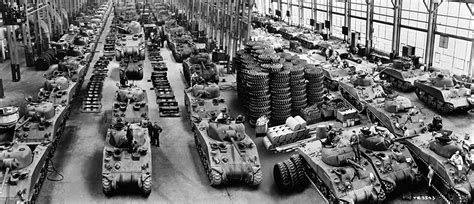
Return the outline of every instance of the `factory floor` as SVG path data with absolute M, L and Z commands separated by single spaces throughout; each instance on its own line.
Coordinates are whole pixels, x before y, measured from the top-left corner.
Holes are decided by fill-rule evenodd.
M 144 80 L 134 83 L 147 90 L 148 96 L 151 121 L 158 121 L 164 130 L 161 135 L 161 147 L 152 147 L 153 171 L 153 188 L 150 196 L 145 198 L 138 194 L 117 195 L 112 197 L 106 197 L 102 192 L 102 155 L 105 139 L 105 133 L 110 121 L 111 107 L 114 94 L 117 89 L 116 85 L 119 80 L 118 65 L 115 61 L 109 65 L 109 76 L 105 81 L 103 91 L 104 95 L 102 103 L 103 107 L 101 113 L 81 113 L 79 109 L 92 69 L 90 69 L 82 88 L 83 92 L 74 102 L 66 130 L 53 159 L 53 165 L 63 177 L 62 181 L 59 176 L 54 173 L 50 174 L 50 180 L 46 180 L 40 193 L 38 203 L 322 203 L 322 198 L 314 188 L 308 187 L 302 192 L 287 194 L 280 193 L 275 186 L 273 179 L 273 164 L 288 158 L 289 154 L 276 154 L 266 151 L 262 143 L 262 138 L 255 138 L 254 129 L 249 127 L 245 130 L 256 142 L 258 148 L 264 176 L 263 183 L 257 188 L 252 188 L 240 185 L 216 188 L 210 186 L 195 147 L 188 117 L 184 107 L 184 84 L 181 74 L 182 65 L 175 62 L 169 49 L 163 48 L 161 53 L 168 67 L 168 77 L 180 106 L 181 117 L 171 118 L 159 118 L 154 91 L 150 90 L 152 83 L 147 81 L 151 74 L 151 67 L 145 61 Z M 26 94 L 35 94 L 42 83 L 42 72 L 36 71 L 32 68 L 22 68 L 22 82 L 12 82 L 4 79 L 9 77 L 9 64 L 3 63 L 0 67 L 7 98 L 0 100 L 3 106 L 5 101 L 12 100 L 18 101 Z M 445 117 L 444 122 L 445 127 L 460 133 L 474 133 L 474 116 L 465 113 Z M 221 93 L 225 98 L 233 116 L 243 112 L 236 91 L 228 90 Z M 405 94 L 418 106 L 422 107 L 415 94 Z M 92 65 L 102 53 L 103 45 L 98 45 L 98 52 L 94 57 Z M 110 19 L 100 40 L 103 43 L 110 24 Z M 426 109 L 426 113 L 432 114 L 432 110 Z M 402 203 L 397 199 L 393 203 Z M 234 79 L 231 75 L 228 79 Z
M 228 187 L 216 188 L 211 187 L 197 153 L 190 127 L 190 122 L 184 107 L 184 83 L 181 73 L 182 65 L 175 62 L 169 49 L 163 48 L 161 53 L 168 67 L 168 77 L 180 106 L 181 117 L 171 118 L 159 118 L 154 91 L 150 90 L 152 83 L 147 81 L 151 75 L 151 68 L 147 58 L 145 62 L 144 79 L 134 83 L 147 90 L 151 121 L 157 121 L 164 130 L 160 136 L 161 147 L 152 147 L 153 171 L 153 188 L 150 196 L 145 198 L 138 194 L 117 195 L 112 197 L 106 197 L 102 192 L 102 153 L 104 145 L 106 128 L 108 127 L 114 93 L 117 89 L 116 85 L 119 81 L 118 63 L 114 62 L 109 65 L 109 76 L 105 81 L 103 90 L 102 113 L 83 113 L 79 111 L 82 99 L 76 100 L 71 113 L 64 135 L 53 160 L 54 166 L 65 178 L 61 181 L 46 181 L 40 193 L 39 203 L 192 203 L 308 203 L 321 199 L 314 189 L 308 188 L 302 193 L 290 195 L 279 195 L 273 180 L 272 170 L 275 163 L 284 159 L 289 155 L 269 153 L 264 149 L 261 138 L 255 139 L 258 146 L 264 174 L 263 183 L 257 188 L 251 188 L 244 185 L 236 185 Z M 241 111 L 235 90 L 222 93 L 226 98 L 233 116 Z M 92 65 L 102 53 L 103 45 L 98 45 L 98 54 L 94 57 Z M 86 76 L 82 91 L 84 90 L 91 73 Z M 246 131 L 250 135 L 255 135 L 250 128 Z M 57 179 L 57 175 L 51 174 L 51 179 Z M 102 43 L 107 30 L 101 38 Z

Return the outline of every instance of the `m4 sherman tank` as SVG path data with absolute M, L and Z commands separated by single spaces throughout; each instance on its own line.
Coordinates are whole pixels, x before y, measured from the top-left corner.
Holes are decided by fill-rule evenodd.
M 123 33 L 119 35 L 119 42 L 120 46 L 118 46 L 115 54 L 117 62 L 123 58 L 130 57 L 137 57 L 141 60 L 145 60 L 145 50 L 144 33 L 142 28 L 140 24 L 135 21 L 131 21 L 127 26 L 127 28 L 117 27 Z
M 462 143 L 452 136 L 452 131 L 443 130 L 439 132 L 434 132 L 431 134 L 422 134 L 418 137 L 407 140 L 407 146 L 414 155 L 415 155 L 421 170 L 424 175 L 432 174 L 431 183 L 439 192 L 443 194 L 448 201 L 452 203 L 473 203 L 472 195 L 474 192 L 474 177 L 473 166 L 466 163 L 465 161 L 470 161 L 472 165 L 472 157 L 468 156 L 471 152 L 466 152 L 462 147 Z
M 331 203 L 358 203 L 381 202 L 385 200 L 386 196 L 385 192 L 382 187 L 381 182 L 377 176 L 376 171 L 370 163 L 370 161 L 364 157 L 357 158 L 355 150 L 351 147 L 346 139 L 341 139 L 331 145 L 324 145 L 319 141 L 313 141 L 308 143 L 303 147 L 297 148 L 298 155 L 293 155 L 290 159 L 277 163 L 274 168 L 274 176 L 276 184 L 280 189 L 290 191 L 303 186 L 306 184 L 306 174 L 316 186 L 325 198 Z
M 218 121 L 206 120 L 202 120 L 194 129 L 194 134 L 196 146 L 200 157 L 209 179 L 211 186 L 223 185 L 229 182 L 234 181 L 244 182 L 250 185 L 259 185 L 262 181 L 262 170 L 256 145 L 252 140 L 245 132 L 245 127 L 243 123 L 234 121 L 227 118 L 223 118 Z
M 421 174 L 411 154 L 406 146 L 398 141 L 408 139 L 416 136 L 399 137 L 397 138 L 386 128 L 378 126 L 374 126 L 369 129 L 367 126 L 360 129 L 358 135 L 354 129 L 353 136 L 359 138 L 360 150 L 363 156 L 367 158 L 371 163 L 376 172 L 378 177 L 382 183 L 386 193 L 391 193 L 397 188 L 403 188 L 403 185 L 418 183 L 421 179 Z
M 444 114 L 450 113 L 456 110 L 468 110 L 472 108 L 474 104 L 474 98 L 471 94 L 471 90 L 467 88 L 457 85 L 455 86 L 452 78 L 444 74 L 440 73 L 432 74 L 428 80 L 415 80 L 414 84 L 415 86 L 415 91 L 418 98 L 429 106 Z
M 11 142 L 12 140 L 14 129 L 20 117 L 19 114 L 19 108 L 15 106 L 7 106 L 0 108 L 0 144 L 2 144 L 6 142 Z
M 383 88 L 380 84 L 374 82 L 373 78 L 365 73 L 359 73 L 358 75 L 350 78 L 349 80 L 341 81 L 339 83 L 341 95 L 359 111 L 363 111 L 365 108 L 367 103 L 371 103 L 378 100 L 382 99 L 386 95 Z
M 113 105 L 112 121 L 116 122 L 119 117 L 125 122 L 134 123 L 138 123 L 147 118 L 148 114 L 148 104 L 147 106 L 148 101 L 146 91 L 136 86 L 132 86 L 126 87 L 123 86 L 117 91 Z
M 54 104 L 60 104 L 64 106 L 68 109 L 70 105 L 76 94 L 80 88 L 77 83 L 72 81 L 72 80 L 62 76 L 54 77 L 48 80 L 46 80 L 43 86 L 38 93 L 38 99 L 50 102 Z
M 195 85 L 191 88 L 185 90 L 185 106 L 187 110 L 194 128 L 194 124 L 199 122 L 205 119 L 215 119 L 222 110 L 226 115 L 228 112 L 228 108 L 223 99 L 219 98 L 220 94 L 219 88 L 217 84 L 211 84 L 209 85 Z
M 427 120 L 427 116 L 423 113 L 421 109 L 412 105 L 411 101 L 407 98 L 402 96 L 396 96 L 394 97 L 388 97 L 383 100 L 372 103 L 367 104 L 367 114 L 369 119 L 374 123 L 376 122 L 385 127 L 392 133 L 397 137 L 410 136 L 420 134 L 426 132 L 427 128 L 426 124 Z
M 103 153 L 102 178 L 103 191 L 106 195 L 110 195 L 121 188 L 125 189 L 131 185 L 139 188 L 143 195 L 147 196 L 151 193 L 152 181 L 152 163 L 150 141 L 147 125 L 147 123 L 136 123 L 126 124 L 122 122 L 117 122 L 108 129 L 106 137 L 106 144 Z
M 35 203 L 38 197 L 41 187 L 47 176 L 49 159 L 48 154 L 52 145 L 46 143 L 35 145 L 27 145 L 23 143 L 13 143 L 6 145 L 0 145 L 0 159 L 1 163 L 0 170 L 3 176 L 2 178 L 3 182 L 1 187 L 0 202 L 5 203 Z
M 414 86 L 414 81 L 417 79 L 425 79 L 429 78 L 429 72 L 426 72 L 420 69 L 412 69 L 411 64 L 405 65 L 403 61 L 399 60 L 394 60 L 394 63 L 390 65 L 386 65 L 380 72 L 379 78 L 383 80 L 386 80 L 391 83 L 392 86 L 399 89 L 403 91 L 409 91 L 413 90 Z
M 34 102 L 27 104 L 26 109 L 26 114 L 18 122 L 15 128 L 14 142 L 15 141 L 23 143 L 30 145 L 38 145 L 43 143 L 47 143 L 51 142 L 53 146 L 52 153 L 53 153 L 61 137 L 65 127 L 66 119 L 66 107 L 57 104 L 53 104 L 52 102 L 43 101 L 38 103 Z
M 332 64 L 325 64 L 327 65 L 323 65 L 323 73 L 325 77 L 324 80 L 324 84 L 329 90 L 333 91 L 337 91 L 339 86 L 339 81 L 343 80 L 344 77 L 349 77 L 356 74 L 356 72 L 355 67 L 346 67 L 332 66 Z
M 193 86 L 194 84 L 211 83 L 219 83 L 219 78 L 218 71 L 216 65 L 210 61 L 209 55 L 206 53 L 199 53 L 201 54 L 194 55 L 187 59 L 183 61 L 183 71 L 184 77 L 188 86 Z

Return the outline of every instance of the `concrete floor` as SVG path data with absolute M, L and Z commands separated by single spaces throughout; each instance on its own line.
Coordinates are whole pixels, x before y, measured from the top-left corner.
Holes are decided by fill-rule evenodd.
M 110 109 L 118 80 L 118 65 L 115 61 L 109 67 L 109 76 L 106 80 L 104 86 L 103 113 L 83 113 L 79 111 L 83 95 L 81 93 L 79 100 L 75 100 L 65 133 L 53 159 L 55 167 L 65 178 L 61 181 L 45 181 L 38 202 L 43 203 L 319 203 L 323 200 L 314 188 L 307 188 L 302 192 L 289 195 L 279 193 L 274 185 L 272 170 L 275 163 L 288 158 L 289 154 L 276 154 L 266 151 L 262 143 L 262 138 L 255 138 L 254 129 L 247 127 L 247 132 L 254 140 L 258 147 L 264 175 L 263 183 L 257 188 L 235 185 L 227 187 L 216 188 L 210 187 L 195 147 L 190 129 L 189 120 L 184 110 L 184 84 L 180 73 L 182 65 L 174 61 L 169 50 L 164 47 L 162 55 L 169 68 L 168 76 L 180 105 L 182 117 L 178 118 L 159 118 L 154 91 L 150 90 L 152 83 L 146 80 L 150 78 L 151 70 L 149 65 L 145 66 L 144 80 L 135 83 L 147 90 L 148 95 L 151 119 L 159 122 L 163 129 L 160 148 L 154 147 L 152 151 L 153 161 L 153 189 L 151 194 L 148 198 L 144 198 L 138 194 L 130 194 L 107 197 L 102 193 L 101 176 L 102 154 L 106 130 L 109 124 Z M 4 80 L 4 85 L 8 98 L 0 99 L 1 105 L 8 105 L 9 101 L 19 101 L 23 98 L 23 94 L 35 94 L 43 81 L 41 76 L 42 72 L 35 71 L 31 68 L 22 68 L 22 82 L 14 82 L 8 81 L 9 73 L 9 64 L 3 63 L 0 68 L 1 76 Z M 444 123 L 446 128 L 455 130 L 459 133 L 473 133 L 474 125 L 474 116 L 465 113 L 445 117 Z M 224 91 L 223 95 L 227 100 L 233 116 L 243 111 L 235 91 Z M 417 106 L 424 107 L 413 94 L 406 94 Z M 93 58 L 94 63 L 102 53 L 103 45 L 98 45 L 98 54 Z M 82 90 L 86 90 L 86 85 L 91 74 L 91 69 L 86 77 Z M 106 30 L 100 38 L 102 43 L 108 31 L 109 20 Z M 388 203 L 401 203 L 398 199 Z M 433 114 L 432 110 L 426 109 L 426 113 Z M 54 173 L 49 176 L 55 178 Z

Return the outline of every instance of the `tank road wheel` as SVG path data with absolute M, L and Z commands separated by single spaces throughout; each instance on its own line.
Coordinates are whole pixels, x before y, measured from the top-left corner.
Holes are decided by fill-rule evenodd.
M 415 92 L 417 97 L 420 99 L 421 99 L 421 95 L 422 93 L 420 89 L 416 88 L 415 87 Z
M 110 181 L 106 178 L 102 178 L 102 181 L 103 191 L 106 196 L 110 196 L 112 193 L 112 186 L 111 181 Z
M 298 184 L 297 188 L 304 188 L 308 184 L 308 180 L 305 174 L 305 168 L 303 164 L 303 162 L 301 158 L 298 154 L 295 154 L 291 156 L 290 159 L 294 164 L 296 168 L 298 179 Z
M 251 185 L 256 186 L 261 184 L 263 180 L 263 174 L 260 168 L 256 173 L 253 174 L 253 177 Z
M 288 170 L 290 176 L 291 184 L 291 188 L 294 189 L 298 186 L 299 186 L 299 177 L 298 177 L 296 168 L 293 162 L 289 159 L 288 159 L 284 161 L 284 163 L 286 166 Z
M 339 87 L 339 83 L 336 81 L 331 81 L 330 86 L 330 90 L 335 91 L 337 91 Z
M 273 171 L 273 174 L 275 182 L 280 190 L 286 192 L 288 192 L 292 190 L 291 187 L 291 180 L 288 169 L 284 163 L 282 162 L 277 162 L 279 163 L 275 164 Z
M 411 83 L 409 82 L 404 82 L 403 85 L 403 91 L 406 91 L 404 92 L 411 90 L 413 87 Z
M 220 173 L 215 170 L 211 170 L 209 175 L 210 185 L 213 186 L 217 186 L 221 184 L 222 184 L 222 177 Z
M 380 203 L 384 203 L 382 202 L 386 199 L 386 195 L 384 191 L 382 190 L 378 193 L 377 197 L 377 201 Z
M 394 184 L 389 181 L 383 180 L 382 179 L 383 186 L 384 184 L 385 190 L 388 194 L 389 193 L 393 192 L 394 188 Z
M 444 105 L 442 106 L 440 111 L 444 114 L 448 114 L 454 111 L 454 109 L 455 109 L 453 104 L 449 103 L 444 103 Z
M 145 197 L 147 197 L 151 194 L 152 184 L 152 180 L 151 176 L 149 176 L 143 181 L 142 186 L 142 192 Z
M 450 191 L 449 191 L 447 195 L 447 199 L 452 203 L 460 203 L 461 201 L 461 195 L 456 190 L 452 190 Z

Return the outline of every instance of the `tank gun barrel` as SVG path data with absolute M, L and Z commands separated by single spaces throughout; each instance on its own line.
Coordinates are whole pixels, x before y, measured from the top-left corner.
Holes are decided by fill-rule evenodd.
M 367 170 L 359 164 L 354 161 L 350 159 L 347 159 L 346 161 L 353 166 L 363 171 Z
M 4 191 L 5 184 L 9 175 L 10 168 L 8 166 L 6 169 L 2 183 L 1 189 L 0 190 L 0 194 L 3 194 L 3 189 Z
M 418 134 L 415 135 L 407 136 L 395 138 L 396 139 L 392 139 L 392 143 L 393 142 L 404 140 L 413 138 L 419 136 Z
M 15 131 L 22 127 L 28 122 L 32 119 L 32 117 L 28 117 L 27 119 L 18 126 L 15 128 Z
M 238 147 L 238 146 L 235 140 L 231 137 L 230 136 L 230 140 L 232 144 L 232 145 L 237 151 L 239 155 L 243 158 L 244 157 L 243 154 Z

